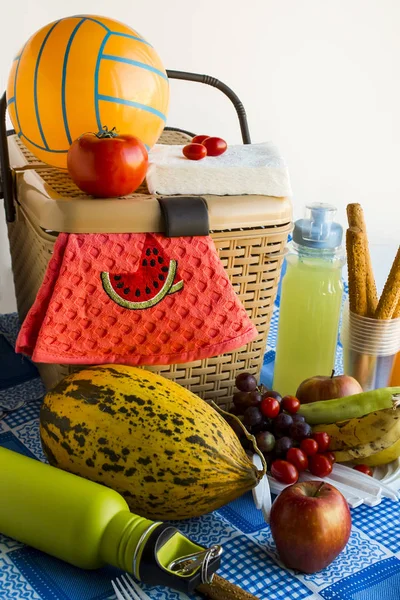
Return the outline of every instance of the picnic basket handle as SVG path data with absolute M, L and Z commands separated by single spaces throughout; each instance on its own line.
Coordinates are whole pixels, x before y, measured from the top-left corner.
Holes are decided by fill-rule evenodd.
M 13 177 L 9 161 L 9 156 L 7 136 L 15 132 L 7 132 L 6 125 L 6 112 L 7 108 L 6 93 L 4 92 L 0 99 L 0 198 L 4 198 L 6 221 L 9 222 L 14 222 L 15 218 L 15 208 L 13 198 Z
M 14 204 L 13 191 L 13 175 L 10 166 L 7 136 L 16 132 L 6 130 L 6 116 L 7 106 L 6 93 L 4 92 L 0 99 L 0 198 L 4 198 L 6 221 L 10 223 L 14 222 L 16 213 Z M 167 70 L 167 74 L 170 79 L 176 79 L 196 82 L 205 84 L 216 88 L 223 92 L 232 102 L 236 111 L 239 121 L 243 143 L 250 144 L 251 140 L 244 106 L 236 94 L 226 84 L 215 78 L 207 75 L 187 72 L 183 71 Z M 174 130 L 176 128 L 166 128 Z
M 232 102 L 236 111 L 239 121 L 243 143 L 246 144 L 251 144 L 251 140 L 248 125 L 246 113 L 243 105 L 236 93 L 224 83 L 213 77 L 207 75 L 187 72 L 183 71 L 167 70 L 168 79 L 174 79 L 197 82 L 215 87 L 224 93 Z M 175 128 L 166 128 L 170 130 Z

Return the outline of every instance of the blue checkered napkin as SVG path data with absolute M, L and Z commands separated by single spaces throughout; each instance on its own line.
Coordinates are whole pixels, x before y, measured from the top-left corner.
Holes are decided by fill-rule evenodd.
M 37 593 L 36 598 L 42 598 L 54 600 L 105 600 L 114 596 L 110 580 L 121 574 L 118 570 L 108 567 L 93 572 L 80 569 L 67 564 L 57 559 L 28 547 L 23 547 L 10 552 L 5 555 L 18 570 L 27 584 L 20 586 L 20 595 L 14 597 L 22 600 L 25 587 L 32 587 Z M 7 590 L 8 583 L 6 578 L 0 577 L 0 590 Z
M 400 552 L 400 512 L 399 503 L 393 502 L 387 498 L 383 498 L 380 505 L 372 508 L 362 504 L 357 510 L 352 511 L 352 522 L 354 526 L 358 528 L 373 539 L 380 543 L 394 553 Z M 399 592 L 398 600 L 400 600 L 400 587 Z
M 260 383 L 264 385 L 267 389 L 272 389 L 273 385 L 273 379 L 275 359 L 275 351 L 270 350 L 265 354 L 260 376 Z
M 327 600 L 399 600 L 400 596 L 400 560 L 394 557 L 392 557 L 374 564 L 320 591 L 319 593 L 321 597 Z
M 273 313 L 271 318 L 268 336 L 267 343 L 267 350 L 275 349 L 276 347 L 278 330 L 279 312 L 279 306 L 275 305 Z
M 15 354 L 14 349 L 16 339 L 18 334 L 19 326 L 18 316 L 15 314 L 0 315 L 0 404 L 5 408 L 11 410 L 22 402 L 26 403 L 41 397 L 45 394 L 45 389 L 39 377 L 38 371 L 31 361 L 21 355 Z
M 295 600 L 308 598 L 312 595 L 310 589 L 289 572 L 276 565 L 265 551 L 246 536 L 238 535 L 224 543 L 223 559 L 219 574 L 228 579 L 233 583 L 247 590 L 261 600 Z
M 35 419 L 39 419 L 39 414 L 40 406 L 42 402 L 42 396 L 31 401 L 22 408 L 6 415 L 3 420 L 8 426 L 12 429 L 29 422 Z
M 38 377 L 37 371 L 33 364 L 22 356 L 14 353 L 13 347 L 7 338 L 2 334 L 0 334 L 0 391 Z
M 0 434 L 0 446 L 19 453 L 32 458 L 36 458 L 34 454 L 28 450 L 28 449 L 16 436 L 12 431 L 6 431 Z
M 0 596 L 2 600 L 43 600 L 39 595 L 32 587 L 9 557 L 8 555 L 4 554 L 0 550 Z
M 11 313 L 9 314 L 0 315 L 0 333 L 8 340 L 10 344 L 14 347 L 18 334 L 20 325 L 17 313 Z
M 48 462 L 43 450 L 40 437 L 39 419 L 36 418 L 15 427 L 8 433 L 13 435 L 23 446 L 24 449 L 32 454 L 36 458 L 44 462 Z M 2 439 L 1 435 L 0 439 Z
M 252 492 L 249 492 L 218 510 L 218 514 L 222 515 L 225 519 L 241 531 L 245 533 L 251 533 L 255 531 L 258 531 L 268 526 L 263 517 L 262 511 L 257 509 L 254 502 Z

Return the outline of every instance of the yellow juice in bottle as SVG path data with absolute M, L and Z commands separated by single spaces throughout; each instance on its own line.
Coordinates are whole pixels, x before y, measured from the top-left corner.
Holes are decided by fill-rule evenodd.
M 321 203 L 310 205 L 305 219 L 297 221 L 294 228 L 292 250 L 287 257 L 287 269 L 282 284 L 273 388 L 282 395 L 295 395 L 300 383 L 310 377 L 318 375 L 330 375 L 334 367 L 343 289 L 341 273 L 344 262 L 344 256 L 341 248 L 342 232 L 341 226 L 333 221 L 336 208 Z
M 324 260 L 302 258 L 292 255 L 287 258 L 287 270 L 282 283 L 282 295 L 273 387 L 282 395 L 295 395 L 298 386 L 304 379 L 317 375 L 330 375 L 334 366 L 343 287 L 341 276 L 341 270 L 332 264 L 329 268 Z M 304 318 L 310 311 L 313 315 L 312 319 Z

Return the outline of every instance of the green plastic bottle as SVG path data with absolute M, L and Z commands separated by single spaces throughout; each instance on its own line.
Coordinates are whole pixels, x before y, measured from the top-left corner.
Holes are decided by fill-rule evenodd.
M 282 284 L 273 388 L 283 395 L 295 395 L 299 385 L 307 378 L 320 375 L 330 376 L 334 367 L 340 314 L 343 293 L 342 270 L 345 261 L 342 245 L 343 230 L 340 224 L 334 222 L 336 208 L 328 204 L 314 203 L 307 206 L 305 218 L 296 221 L 293 233 L 293 240 L 286 260 L 287 268 Z
M 58 469 L 4 448 L 0 446 L 0 532 L 3 534 L 83 569 L 96 569 L 109 564 L 131 573 L 139 580 L 152 585 L 165 585 L 190 594 L 200 583 L 209 580 L 219 565 L 220 547 L 214 547 L 207 550 L 182 535 L 175 527 L 143 518 L 130 512 L 127 504 L 121 495 L 111 489 Z M 206 556 L 206 574 L 203 562 L 194 560 L 192 569 L 182 575 L 178 574 L 174 564 L 179 565 L 182 558 L 190 555 L 197 557 Z

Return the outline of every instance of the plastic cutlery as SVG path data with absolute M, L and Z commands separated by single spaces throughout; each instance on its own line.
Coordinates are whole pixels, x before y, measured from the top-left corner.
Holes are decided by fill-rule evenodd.
M 267 475 L 264 475 L 260 482 L 253 490 L 253 496 L 255 503 L 257 509 L 262 510 L 263 516 L 266 522 L 269 522 L 269 518 L 272 504 L 271 493 L 268 477 Z M 259 470 L 263 469 L 260 457 L 256 453 L 253 457 L 253 463 Z
M 114 581 L 111 581 L 111 583 L 117 598 L 117 600 L 150 600 L 149 596 L 143 591 L 140 587 L 132 578 L 129 574 L 120 576 L 122 577 L 118 578 Z
M 253 490 L 253 498 L 257 509 L 261 511 L 263 498 L 266 493 L 265 482 L 265 476 L 263 476 L 256 487 Z M 261 470 L 263 468 L 260 457 L 256 453 L 253 456 L 253 463 L 257 469 Z
M 345 479 L 347 480 L 350 478 L 357 482 L 357 488 L 364 489 L 367 491 L 373 488 L 381 489 L 381 495 L 395 501 L 399 501 L 399 494 L 384 483 L 379 480 L 364 474 L 358 471 L 340 464 L 335 464 L 332 472 L 330 476 L 331 478 L 346 483 Z

